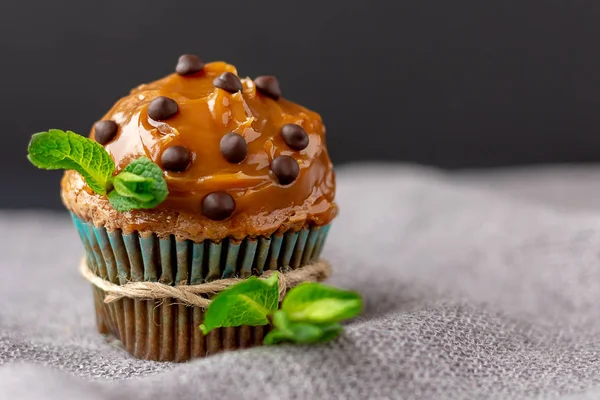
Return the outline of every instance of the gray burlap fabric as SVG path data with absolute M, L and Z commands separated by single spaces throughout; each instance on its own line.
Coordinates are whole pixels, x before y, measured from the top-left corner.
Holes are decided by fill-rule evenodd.
M 535 398 L 598 399 L 600 390 L 600 169 L 564 169 L 445 175 L 413 167 L 362 167 L 344 169 L 339 175 L 339 202 L 343 211 L 332 230 L 325 254 L 335 267 L 331 284 L 361 291 L 367 304 L 363 316 L 349 323 L 343 337 L 328 345 L 304 347 L 284 346 L 229 353 L 180 365 L 135 360 L 96 334 L 90 286 L 78 276 L 77 265 L 82 249 L 65 214 L 23 213 L 0 213 L 0 399 L 6 399 L 279 399 L 382 399 L 386 398 L 427 399 L 504 399 Z

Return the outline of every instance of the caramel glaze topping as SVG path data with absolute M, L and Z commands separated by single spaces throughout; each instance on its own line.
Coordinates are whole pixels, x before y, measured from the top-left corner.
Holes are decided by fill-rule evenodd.
M 237 76 L 236 67 L 222 62 L 205 64 L 200 72 L 185 76 L 173 74 L 152 83 L 141 85 L 119 101 L 102 119 L 113 121 L 120 127 L 116 137 L 104 145 L 120 171 L 135 159 L 145 155 L 162 167 L 163 154 L 168 148 L 189 149 L 190 161 L 182 172 L 166 169 L 164 173 L 169 189 L 169 197 L 155 209 L 131 211 L 121 214 L 111 209 L 106 198 L 95 194 L 85 186 L 77 173 L 67 172 L 63 180 L 63 199 L 68 208 L 80 216 L 111 228 L 126 231 L 154 232 L 160 235 L 175 234 L 179 239 L 203 240 L 268 235 L 274 232 L 301 228 L 309 224 L 322 225 L 329 223 L 336 216 L 337 208 L 334 202 L 335 178 L 325 144 L 325 128 L 318 114 L 289 101 L 262 93 L 250 78 L 241 79 L 242 90 L 234 92 L 218 87 L 213 82 L 227 71 Z M 238 164 L 224 157 L 221 141 L 228 133 L 236 133 L 247 141 L 247 156 Z M 234 200 L 234 209 L 225 220 L 214 220 L 215 212 L 207 212 L 206 197 L 213 193 L 226 193 Z M 298 163 L 298 176 L 290 183 L 282 184 L 276 175 L 281 167 L 272 170 L 272 161 L 281 156 L 289 156 Z M 308 144 L 302 151 L 290 147 L 281 129 L 288 124 L 297 124 L 308 134 Z M 161 96 L 174 101 L 178 107 L 174 115 L 169 115 L 175 106 L 163 113 L 151 110 L 162 117 L 160 121 L 150 118 L 148 110 L 150 103 Z M 94 137 L 94 129 L 89 136 Z

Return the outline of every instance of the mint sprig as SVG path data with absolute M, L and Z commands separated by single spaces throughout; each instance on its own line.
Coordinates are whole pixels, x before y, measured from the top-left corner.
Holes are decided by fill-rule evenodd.
M 362 308 L 362 299 L 358 293 L 339 289 L 318 283 L 304 283 L 290 290 L 279 308 L 277 272 L 267 279 L 252 277 L 227 289 L 216 296 L 206 310 L 204 323 L 199 327 L 205 335 L 215 328 L 245 325 L 256 326 L 271 324 L 273 329 L 265 336 L 264 343 L 268 345 L 284 342 L 307 344 L 330 341 L 339 335 L 343 328 L 339 322 L 353 317 L 359 314 Z
M 28 159 L 39 168 L 50 170 L 64 169 L 76 171 L 82 175 L 87 183 L 93 191 L 101 195 L 106 194 L 107 186 L 115 169 L 115 165 L 110 156 L 100 144 L 70 131 L 65 132 L 57 129 L 52 129 L 47 132 L 42 132 L 33 135 L 28 148 Z
M 161 168 L 145 156 L 134 160 L 117 175 L 113 176 L 116 168 L 114 162 L 108 153 L 99 143 L 70 131 L 53 129 L 33 135 L 28 147 L 28 158 L 30 162 L 39 168 L 50 170 L 64 169 L 77 171 L 95 193 L 107 196 L 111 204 L 117 211 L 122 212 L 134 209 L 153 208 L 165 200 L 168 194 L 168 189 Z
M 295 322 L 291 321 L 286 313 L 281 310 L 277 310 L 273 316 L 273 323 L 274 329 L 269 332 L 264 339 L 264 343 L 268 345 L 285 342 L 289 342 L 306 344 L 322 342 L 326 342 L 331 340 L 338 336 L 343 329 L 342 325 L 336 322 L 328 323 Z
M 163 172 L 160 167 L 144 156 L 130 163 L 121 173 L 114 177 L 113 182 L 114 190 L 108 194 L 108 198 L 113 208 L 120 212 L 132 209 L 152 208 L 164 201 L 168 194 L 168 190 L 166 182 L 163 177 Z

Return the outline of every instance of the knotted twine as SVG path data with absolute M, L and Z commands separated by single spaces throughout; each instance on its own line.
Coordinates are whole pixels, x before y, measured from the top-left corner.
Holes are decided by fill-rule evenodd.
M 122 285 L 115 284 L 96 275 L 89 267 L 84 256 L 80 263 L 80 272 L 84 278 L 106 293 L 104 302 L 108 304 L 124 298 L 152 300 L 163 300 L 169 298 L 173 298 L 187 305 L 205 308 L 210 304 L 210 299 L 203 297 L 216 294 L 235 284 L 245 280 L 244 278 L 229 278 L 193 285 L 180 285 L 172 286 L 157 282 L 128 282 Z M 327 261 L 322 259 L 300 268 L 283 272 L 277 271 L 268 271 L 261 275 L 260 279 L 266 279 L 274 273 L 278 272 L 279 300 L 283 300 L 287 290 L 292 288 L 303 282 L 317 282 L 327 279 L 331 274 L 331 266 Z

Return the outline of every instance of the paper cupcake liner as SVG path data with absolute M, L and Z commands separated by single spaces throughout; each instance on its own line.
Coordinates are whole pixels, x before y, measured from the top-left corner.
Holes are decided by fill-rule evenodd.
M 130 281 L 156 281 L 170 285 L 196 284 L 234 276 L 243 277 L 262 274 L 266 270 L 286 270 L 295 269 L 318 260 L 331 225 L 315 227 L 273 235 L 269 237 L 249 238 L 239 241 L 228 239 L 217 242 L 206 240 L 200 243 L 189 241 L 177 241 L 174 236 L 162 240 L 155 235 L 142 236 L 137 233 L 125 234 L 119 231 L 109 232 L 104 227 L 97 227 L 72 214 L 73 221 L 85 248 L 89 267 L 100 277 L 116 284 L 124 284 Z M 124 299 L 108 304 L 103 303 L 105 294 L 101 289 L 93 288 L 98 328 L 101 333 L 114 335 L 122 342 L 127 351 L 139 358 L 155 360 L 180 362 L 225 350 L 237 349 L 261 344 L 268 327 L 252 327 L 246 326 L 218 329 L 204 336 L 198 328 L 204 319 L 202 308 L 181 305 L 170 299 L 161 302 L 152 300 Z

